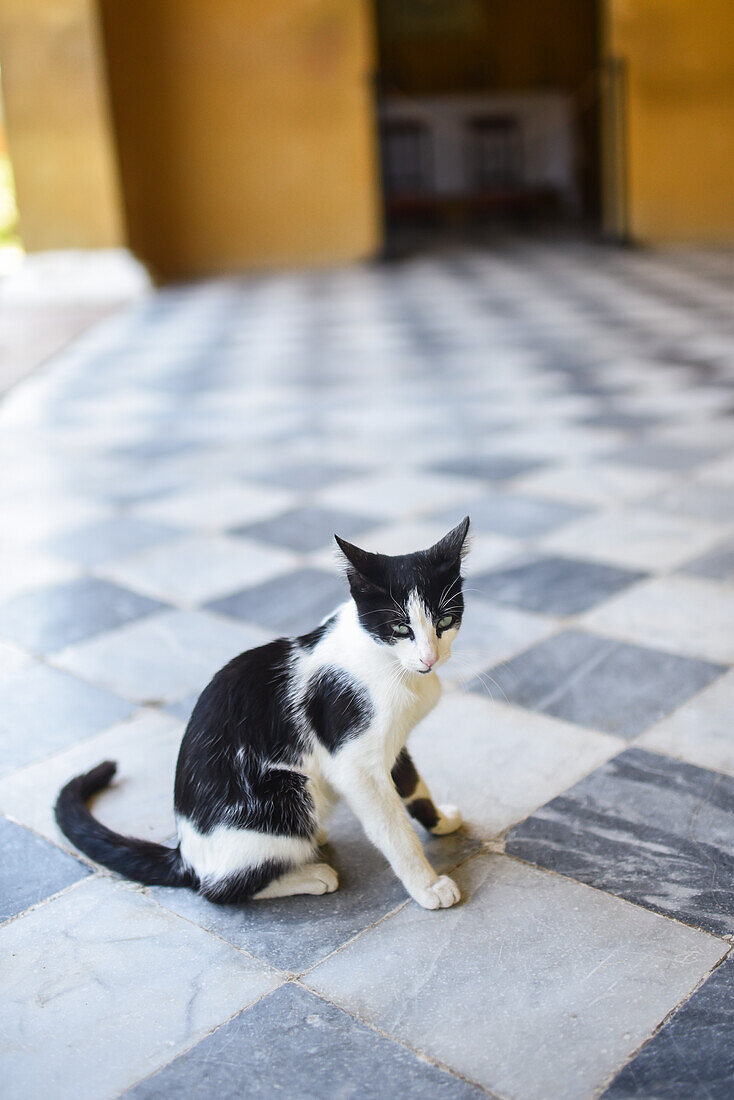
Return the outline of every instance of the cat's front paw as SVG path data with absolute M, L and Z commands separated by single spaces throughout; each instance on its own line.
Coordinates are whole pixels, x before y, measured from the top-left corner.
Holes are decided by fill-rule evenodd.
M 441 876 L 430 886 L 413 893 L 414 898 L 422 907 L 432 910 L 451 907 L 459 901 L 461 897 L 459 889 L 455 882 L 448 876 Z
M 444 835 L 452 833 L 458 829 L 463 823 L 462 815 L 458 807 L 451 805 L 444 805 L 437 807 L 439 814 L 439 821 L 430 831 L 435 835 Z

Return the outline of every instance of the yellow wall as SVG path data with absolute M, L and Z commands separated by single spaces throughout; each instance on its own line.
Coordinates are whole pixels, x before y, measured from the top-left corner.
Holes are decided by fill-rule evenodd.
M 338 261 L 369 255 L 378 246 L 379 226 L 371 75 L 373 60 L 367 0 L 102 0 L 101 9 L 130 240 L 135 251 L 163 278 L 250 267 Z
M 632 238 L 645 242 L 683 241 L 734 242 L 734 0 L 608 0 L 608 51 L 627 61 L 627 187 L 629 228 Z
M 20 216 L 20 232 L 26 249 L 117 246 L 122 241 L 120 206 L 93 0 L 0 0 L 0 60 L 9 149 L 12 159 Z

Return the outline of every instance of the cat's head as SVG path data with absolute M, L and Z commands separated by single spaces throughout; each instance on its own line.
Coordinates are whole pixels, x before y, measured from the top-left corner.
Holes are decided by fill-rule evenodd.
M 367 552 L 335 535 L 336 540 L 346 560 L 348 581 L 362 627 L 378 642 L 393 647 L 395 655 L 407 671 L 427 673 L 448 659 L 453 641 L 461 624 L 464 607 L 462 588 L 461 563 L 467 548 L 466 540 L 470 521 L 468 516 L 430 549 L 404 555 L 391 556 Z

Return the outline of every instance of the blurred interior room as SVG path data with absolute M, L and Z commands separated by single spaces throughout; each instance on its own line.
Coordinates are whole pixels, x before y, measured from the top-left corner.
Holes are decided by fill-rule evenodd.
M 730 241 L 734 233 L 734 137 L 734 64 L 729 0 L 495 0 L 279 1 L 268 5 L 240 0 L 99 0 L 5 0 L 0 8 L 0 45 L 7 134 L 26 250 L 129 246 L 160 281 L 228 271 L 322 264 L 398 254 L 502 232 L 575 234 L 645 244 Z

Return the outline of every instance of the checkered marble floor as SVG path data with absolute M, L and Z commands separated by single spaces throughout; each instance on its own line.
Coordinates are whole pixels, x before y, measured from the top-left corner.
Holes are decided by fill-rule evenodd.
M 156 292 L 100 323 L 11 392 L 0 407 L 0 811 L 0 1045 L 4 1095 L 14 1098 L 201 1097 L 498 1097 L 513 1100 L 732 1097 L 734 1088 L 734 566 L 734 320 L 731 257 L 718 252 L 649 253 L 509 242 L 491 251 L 459 251 L 391 266 L 219 281 Z M 172 836 L 171 780 L 178 743 L 193 700 L 214 670 L 241 649 L 314 625 L 344 594 L 330 548 L 332 532 L 391 553 L 427 545 L 468 512 L 473 522 L 466 618 L 439 707 L 414 735 L 415 756 L 438 797 L 462 805 L 466 830 L 426 844 L 434 865 L 457 875 L 465 901 L 453 910 L 427 913 L 414 905 L 346 810 L 336 813 L 329 839 L 341 889 L 333 895 L 219 909 L 184 890 L 145 889 L 117 879 L 76 854 L 55 828 L 50 807 L 63 780 L 106 757 L 120 761 L 119 779 L 94 808 L 115 829 L 161 840 Z

